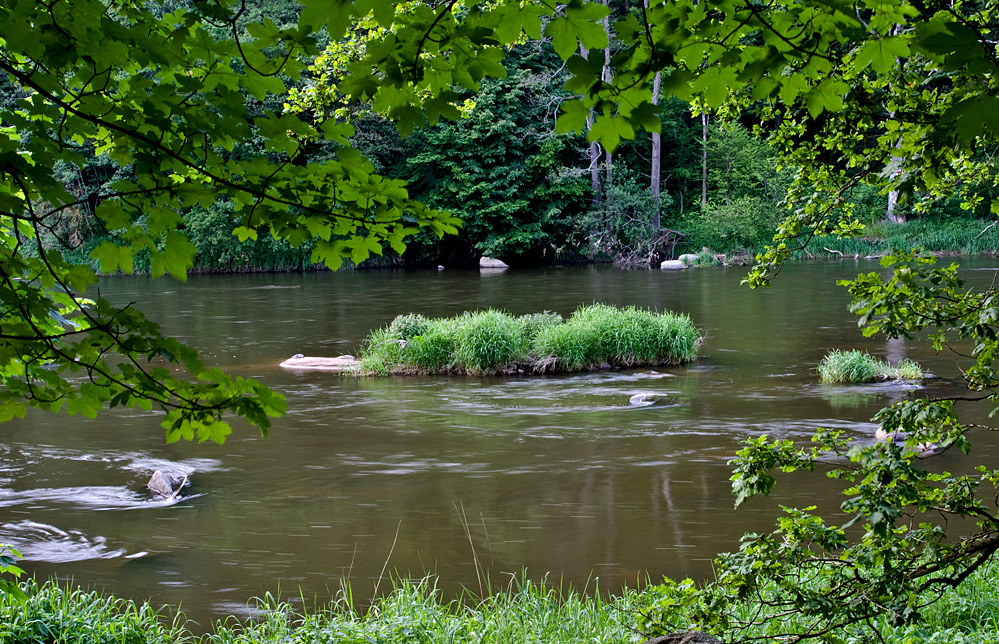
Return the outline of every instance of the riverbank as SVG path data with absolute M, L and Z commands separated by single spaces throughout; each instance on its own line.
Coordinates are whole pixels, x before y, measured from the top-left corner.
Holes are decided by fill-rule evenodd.
M 611 597 L 602 596 L 597 588 L 588 593 L 550 587 L 515 578 L 480 598 L 469 593 L 461 599 L 445 599 L 431 577 L 420 581 L 397 581 L 389 593 L 364 612 L 351 608 L 353 597 L 349 589 L 327 608 L 304 612 L 270 596 L 247 603 L 253 618 L 229 618 L 210 625 L 191 624 L 169 607 L 155 607 L 70 586 L 29 581 L 20 585 L 28 596 L 24 604 L 0 594 L 0 642 L 121 642 L 153 644 L 275 644 L 287 642 L 327 642 L 339 644 L 452 643 L 508 644 L 514 642 L 535 642 L 539 644 L 637 643 L 666 630 L 685 628 L 683 621 L 657 629 L 643 615 L 654 614 L 655 588 L 640 590 L 627 589 Z M 864 644 L 877 640 L 870 627 L 878 629 L 887 644 L 917 644 L 943 642 L 951 644 L 999 644 L 999 629 L 995 616 L 999 611 L 999 598 L 993 590 L 999 581 L 999 566 L 994 561 L 971 575 L 965 582 L 922 611 L 921 622 L 898 626 L 885 622 L 850 627 L 837 634 L 843 643 Z M 745 638 L 759 637 L 763 631 L 742 633 Z M 756 609 L 746 604 L 747 613 Z
M 944 256 L 973 255 L 993 255 L 999 253 L 999 226 L 994 226 L 995 221 L 960 217 L 945 217 L 897 223 L 882 221 L 868 223 L 862 235 L 854 238 L 825 237 L 813 239 L 807 250 L 796 252 L 795 257 L 802 260 L 825 257 L 860 258 L 887 254 L 897 249 L 923 248 L 932 253 Z M 307 242 L 298 248 L 284 247 L 262 253 L 219 253 L 217 249 L 199 247 L 195 265 L 187 271 L 193 275 L 320 272 L 328 270 L 325 265 L 311 262 L 311 244 Z M 734 246 L 731 238 L 698 238 L 702 246 L 676 245 L 673 256 L 660 259 L 676 259 L 682 254 L 698 255 L 697 265 L 752 265 L 764 246 Z M 445 269 L 471 269 L 477 267 L 478 258 L 470 256 L 458 263 L 428 256 L 413 262 L 409 257 L 387 252 L 382 256 L 375 256 L 357 266 L 347 259 L 339 270 L 420 269 L 441 267 Z M 623 258 L 586 256 L 581 250 L 559 258 L 553 255 L 543 263 L 517 262 L 516 258 L 504 257 L 518 268 L 554 265 L 612 264 L 628 268 L 659 268 L 659 260 L 640 266 Z M 100 266 L 88 255 L 98 240 L 64 253 L 69 261 L 90 265 L 96 272 Z M 148 274 L 148 259 L 141 253 L 134 258 L 137 274 Z M 263 236 L 260 242 L 242 242 L 243 245 L 278 244 Z M 213 257 L 212 262 L 198 261 L 206 257 Z

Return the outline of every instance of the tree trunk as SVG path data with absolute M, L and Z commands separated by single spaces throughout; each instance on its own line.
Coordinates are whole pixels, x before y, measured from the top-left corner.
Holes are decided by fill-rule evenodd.
M 660 180 L 661 168 L 661 134 L 658 132 L 653 132 L 651 136 L 652 147 L 651 156 L 651 180 L 650 187 L 654 200 L 653 226 L 658 231 L 661 227 L 661 200 L 660 196 L 661 190 Z M 652 98 L 652 105 L 658 106 L 660 92 L 661 90 L 661 72 L 657 72 L 654 76 Z
M 708 170 L 708 128 L 709 118 L 706 111 L 702 111 L 701 115 L 702 125 L 702 169 L 701 192 L 701 203 L 702 207 L 706 206 L 707 200 Z
M 602 194 L 599 171 L 600 151 L 600 147 L 598 143 L 594 141 L 589 144 L 588 149 L 589 164 L 588 169 L 591 179 L 591 187 L 592 191 L 591 204 L 591 208 L 596 208 L 602 200 Z M 588 133 L 592 129 L 594 122 L 594 112 L 592 108 L 587 117 L 587 129 Z M 584 59 L 588 57 L 588 50 L 580 43 L 580 54 Z
M 604 26 L 608 41 L 608 45 L 605 49 L 604 54 L 604 64 L 602 72 L 602 80 L 609 85 L 612 81 L 612 74 L 610 65 L 611 59 L 611 51 L 610 47 L 611 39 L 610 19 L 608 14 L 604 19 Z M 612 184 L 612 177 L 613 157 L 610 151 L 605 150 L 605 188 L 609 189 Z M 609 6 L 609 0 L 603 0 L 604 6 Z
M 896 212 L 896 208 L 898 200 L 899 192 L 898 190 L 893 190 L 888 193 L 888 202 L 886 212 L 886 219 L 893 223 L 905 223 L 906 219 L 905 216 Z

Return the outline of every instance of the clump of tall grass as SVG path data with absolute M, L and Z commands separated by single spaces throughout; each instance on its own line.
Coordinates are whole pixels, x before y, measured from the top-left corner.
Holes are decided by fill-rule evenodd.
M 397 582 L 391 594 L 377 601 L 368 613 L 360 614 L 339 602 L 324 610 L 297 616 L 288 605 L 270 599 L 261 606 L 263 619 L 254 623 L 221 626 L 204 640 L 208 644 L 266 644 L 282 642 L 338 642 L 354 644 L 373 642 L 478 642 L 484 644 L 507 644 L 513 642 L 533 642 L 548 644 L 575 644 L 579 642 L 628 642 L 634 638 L 633 590 L 608 601 L 571 591 L 564 592 L 522 579 L 483 598 L 445 601 L 431 580 Z
M 669 313 L 658 314 L 632 307 L 623 309 L 599 304 L 578 309 L 563 325 L 548 327 L 538 334 L 533 348 L 540 361 L 557 365 L 557 370 L 573 371 L 595 367 L 605 364 L 623 367 L 657 364 L 680 364 L 692 360 L 696 355 L 699 333 L 687 316 Z
M 904 223 L 894 223 L 879 221 L 867 224 L 862 237 L 851 237 L 843 238 L 832 236 L 825 237 L 812 248 L 812 252 L 818 254 L 823 250 L 836 254 L 842 253 L 847 256 L 883 255 L 898 249 L 923 248 L 931 252 L 951 253 L 956 252 L 965 255 L 992 253 L 999 247 L 999 227 L 990 228 L 991 220 L 957 217 L 940 219 L 935 217 L 927 220 L 915 220 Z
M 821 381 L 827 383 L 866 383 L 893 380 L 919 380 L 924 376 L 920 365 L 909 359 L 903 359 L 894 366 L 887 362 L 856 350 L 847 351 L 833 350 L 822 359 L 817 368 Z
M 371 373 L 464 373 L 471 374 L 532 372 L 543 373 L 587 370 L 607 365 L 614 367 L 682 364 L 696 357 L 699 335 L 688 316 L 669 313 L 660 314 L 631 307 L 621 308 L 599 304 L 580 308 L 567 321 L 555 313 L 547 312 L 517 317 L 495 310 L 466 313 L 453 318 L 429 319 L 416 315 L 400 316 L 385 328 L 374 331 L 367 339 L 361 352 L 362 370 Z
M 32 579 L 20 584 L 26 596 L 22 604 L 11 595 L 0 593 L 0 642 L 58 642 L 62 644 L 105 642 L 114 643 L 174 644 L 178 642 L 194 641 L 178 620 L 164 621 L 160 611 L 152 608 L 148 603 L 139 604 L 128 600 L 114 598 L 81 589 L 61 586 L 54 582 L 40 584 Z
M 526 359 L 529 345 L 525 340 L 525 329 L 522 321 L 507 314 L 493 309 L 468 315 L 459 326 L 457 332 L 456 363 L 461 365 L 466 372 L 476 374 L 518 363 Z

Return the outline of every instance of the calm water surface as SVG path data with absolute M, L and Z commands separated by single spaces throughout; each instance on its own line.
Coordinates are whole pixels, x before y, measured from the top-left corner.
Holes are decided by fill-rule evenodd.
M 733 513 L 726 462 L 746 437 L 762 434 L 806 442 L 816 426 L 842 428 L 859 441 L 871 440 L 875 410 L 913 393 L 911 385 L 829 386 L 818 384 L 814 365 L 832 348 L 860 348 L 893 361 L 910 356 L 941 377 L 926 384 L 932 394 L 954 392 L 958 363 L 954 354 L 934 355 L 925 342 L 863 339 L 836 279 L 879 268 L 874 262 L 807 263 L 788 268 L 771 289 L 753 292 L 739 285 L 744 268 L 624 272 L 603 268 L 559 268 L 489 274 L 454 271 L 191 277 L 189 283 L 135 278 L 104 280 L 100 294 L 119 304 L 133 302 L 168 331 L 200 349 L 206 362 L 261 381 L 287 395 L 290 412 L 275 422 L 269 439 L 240 424 L 225 445 L 165 445 L 156 414 L 117 410 L 94 421 L 35 413 L 4 426 L 0 455 L 0 542 L 14 543 L 25 556 L 24 567 L 42 577 L 55 576 L 124 596 L 178 605 L 203 624 L 224 615 L 245 613 L 248 599 L 269 592 L 327 602 L 349 581 L 360 601 L 370 597 L 383 570 L 398 576 L 436 575 L 447 592 L 506 582 L 512 574 L 611 591 L 649 576 L 710 578 L 710 559 L 719 551 L 734 549 L 745 530 L 770 530 L 778 502 L 836 508 L 835 487 L 822 476 L 800 477 L 779 494 Z M 707 335 L 700 359 L 688 367 L 527 378 L 345 378 L 322 373 L 285 371 L 276 365 L 293 354 L 328 355 L 355 353 L 364 335 L 404 312 L 443 316 L 492 306 L 519 315 L 549 309 L 568 316 L 577 306 L 597 302 L 686 312 Z M 142 488 L 155 469 L 190 475 L 191 484 L 177 503 L 152 503 Z M 970 281 L 988 283 L 995 271 L 986 260 L 968 260 Z M 629 406 L 629 397 L 640 392 L 666 393 L 666 403 L 645 407 Z M 999 463 L 994 437 L 974 436 L 977 454 Z M 947 453 L 932 466 L 954 471 L 966 466 L 961 456 Z M 981 419 L 982 410 L 971 409 L 969 419 Z

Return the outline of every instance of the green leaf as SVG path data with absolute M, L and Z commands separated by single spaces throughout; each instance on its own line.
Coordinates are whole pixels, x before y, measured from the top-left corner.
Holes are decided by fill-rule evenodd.
M 303 6 L 299 20 L 300 26 L 309 28 L 317 32 L 325 26 L 330 38 L 335 41 L 343 37 L 351 23 L 351 19 L 357 14 L 353 5 L 349 0 L 299 0 Z M 380 10 L 377 15 L 385 15 Z
M 898 59 L 909 57 L 910 51 L 908 43 L 901 38 L 895 37 L 878 38 L 867 41 L 856 54 L 854 65 L 856 71 L 860 73 L 869 66 L 882 75 L 898 64 Z
M 168 234 L 163 254 L 165 270 L 172 276 L 182 281 L 187 281 L 187 270 L 193 266 L 197 249 L 183 233 L 174 231 Z
M 548 24 L 544 35 L 552 37 L 552 44 L 557 54 L 565 61 L 577 51 L 577 43 L 591 49 L 608 47 L 607 33 L 600 22 L 609 11 L 605 6 L 596 3 L 573 0 L 566 6 L 564 15 L 554 17 Z
M 604 148 L 611 152 L 615 151 L 622 138 L 630 139 L 634 138 L 634 131 L 629 120 L 619 116 L 614 117 L 601 115 L 596 118 L 593 126 L 587 134 L 588 141 L 599 141 Z
M 590 114 L 590 109 L 580 100 L 569 100 L 563 102 L 561 106 L 562 113 L 557 120 L 556 125 L 556 132 L 562 133 L 575 132 L 584 132 L 586 129 L 586 124 Z
M 850 87 L 844 82 L 834 79 L 825 79 L 811 90 L 806 99 L 807 109 L 812 118 L 817 118 L 824 112 L 840 112 L 844 106 L 844 98 Z
M 120 246 L 112 242 L 106 241 L 99 244 L 90 254 L 93 258 L 98 260 L 101 272 L 108 274 L 116 273 L 119 269 L 129 274 L 133 272 L 133 257 L 131 248 L 124 246 Z

